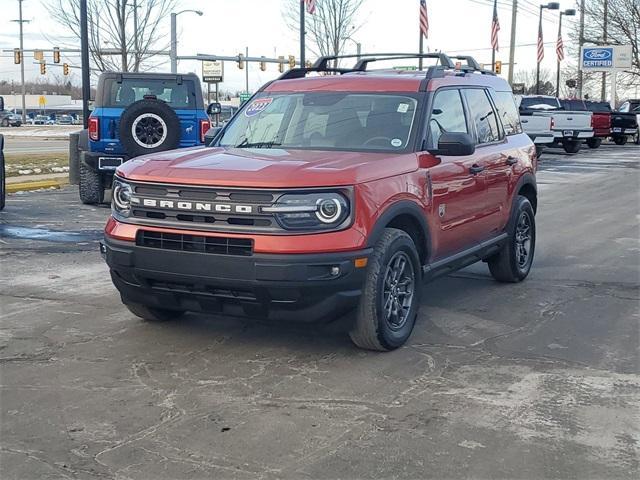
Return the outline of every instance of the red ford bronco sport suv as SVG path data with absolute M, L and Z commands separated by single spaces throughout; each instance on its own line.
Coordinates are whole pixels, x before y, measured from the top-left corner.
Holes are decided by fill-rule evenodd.
M 506 81 L 482 69 L 468 56 L 456 66 L 446 54 L 365 55 L 350 69 L 328 67 L 337 57 L 323 57 L 310 68 L 293 69 L 261 88 L 216 136 L 210 146 L 164 152 L 135 158 L 118 167 L 114 183 L 112 214 L 106 226 L 102 250 L 125 306 L 138 317 L 154 321 L 173 319 L 190 310 L 297 320 L 332 319 L 354 310 L 351 340 L 362 348 L 388 351 L 404 345 L 413 330 L 420 303 L 421 281 L 485 260 L 495 280 L 516 283 L 528 276 L 535 247 L 536 158 L 534 145 L 522 130 L 511 90 Z M 372 62 L 412 57 L 434 58 L 437 64 L 421 71 L 366 70 Z

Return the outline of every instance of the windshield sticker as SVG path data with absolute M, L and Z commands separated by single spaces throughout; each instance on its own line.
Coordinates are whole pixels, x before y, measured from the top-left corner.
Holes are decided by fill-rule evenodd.
M 255 100 L 246 108 L 244 112 L 245 116 L 250 117 L 257 115 L 261 113 L 273 102 L 273 98 L 261 98 Z
M 398 105 L 397 112 L 400 113 L 406 113 L 409 109 L 409 104 L 405 103 L 401 103 Z
M 390 142 L 393 147 L 398 147 L 402 146 L 402 140 L 397 138 L 395 138 L 390 141 L 392 142 Z

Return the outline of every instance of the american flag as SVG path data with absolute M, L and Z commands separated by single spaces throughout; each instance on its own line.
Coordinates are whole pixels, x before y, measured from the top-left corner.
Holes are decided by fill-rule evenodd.
M 308 14 L 314 14 L 316 9 L 316 0 L 304 0 Z
M 491 37 L 491 46 L 495 51 L 499 51 L 498 38 L 498 33 L 500 30 L 500 26 L 498 17 L 497 6 L 497 0 L 494 0 L 493 18 L 492 22 Z
M 423 36 L 428 39 L 428 33 L 429 25 L 427 9 L 426 0 L 420 0 L 420 31 Z
M 564 59 L 564 46 L 563 44 L 562 35 L 559 33 L 556 46 L 556 50 L 558 61 L 559 62 L 563 61 Z
M 539 26 L 538 34 L 537 49 L 537 63 L 541 63 L 544 57 L 544 47 L 543 40 L 542 23 L 540 19 Z

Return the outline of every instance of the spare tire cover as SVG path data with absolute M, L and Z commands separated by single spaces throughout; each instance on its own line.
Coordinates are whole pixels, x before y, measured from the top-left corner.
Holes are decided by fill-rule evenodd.
M 179 146 L 180 136 L 180 123 L 177 114 L 164 102 L 151 99 L 144 99 L 133 103 L 125 109 L 120 119 L 119 132 L 120 140 L 127 154 L 132 157 L 152 153 L 174 149 Z

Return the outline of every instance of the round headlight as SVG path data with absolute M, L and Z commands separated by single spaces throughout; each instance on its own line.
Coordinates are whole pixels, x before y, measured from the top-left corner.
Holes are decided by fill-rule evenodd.
M 333 223 L 341 217 L 342 213 L 342 206 L 339 200 L 335 198 L 330 198 L 328 199 L 319 199 L 317 202 L 317 210 L 316 215 L 319 220 L 324 223 Z
M 120 213 L 126 213 L 130 210 L 131 202 L 132 190 L 129 184 L 117 181 L 119 182 L 114 182 L 113 195 L 113 201 L 115 209 Z

